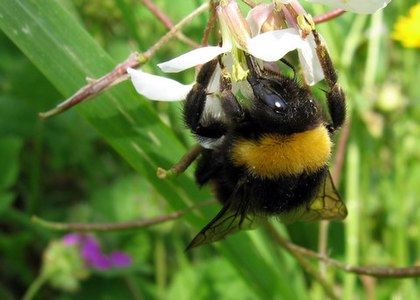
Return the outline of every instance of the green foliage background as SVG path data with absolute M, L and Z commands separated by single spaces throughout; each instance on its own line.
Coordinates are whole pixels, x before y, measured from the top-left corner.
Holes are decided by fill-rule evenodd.
M 34 214 L 46 219 L 65 222 L 118 222 L 161 215 L 212 198 L 207 189 L 199 190 L 193 182 L 193 169 L 176 178 L 157 180 L 155 173 L 157 166 L 170 167 L 193 142 L 180 119 L 180 103 L 152 103 L 136 94 L 130 83 L 125 82 L 92 101 L 44 122 L 38 120 L 37 113 L 49 109 L 84 85 L 86 77 L 98 77 L 108 72 L 133 51 L 145 51 L 167 31 L 139 1 L 131 0 L 16 0 L 0 2 L 0 178 L 0 299 L 20 299 L 41 270 L 43 252 L 49 243 L 63 235 L 31 223 L 30 218 Z M 419 262 L 420 178 L 420 86 L 419 49 L 404 49 L 389 37 L 398 15 L 405 14 L 416 1 L 392 1 L 383 12 L 370 16 L 346 15 L 317 27 L 327 41 L 347 96 L 351 127 L 341 179 L 340 191 L 349 208 L 349 216 L 345 223 L 331 223 L 328 249 L 331 256 L 346 263 L 356 265 L 409 266 Z M 299 265 L 278 246 L 263 229 L 235 235 L 213 246 L 203 246 L 187 254 L 183 250 L 191 238 L 218 211 L 216 204 L 174 221 L 148 229 L 97 234 L 105 250 L 122 249 L 135 258 L 133 266 L 123 270 L 92 273 L 75 292 L 66 292 L 44 284 L 36 297 L 40 299 L 210 299 L 323 299 L 325 295 L 317 282 L 306 276 Z M 419 279 L 391 280 L 373 280 L 327 268 L 328 282 L 338 287 L 343 299 L 386 299 L 390 298 L 419 299 Z M 313 249 L 317 249 L 319 225 L 315 224 L 294 224 L 286 227 L 273 221 L 278 230 L 298 244 Z M 190 50 L 188 46 L 174 39 L 157 53 L 143 69 L 160 75 L 154 64 Z M 197 7 L 201 1 L 154 1 L 175 22 Z M 199 43 L 207 18 L 206 14 L 199 17 L 182 31 Z M 323 14 L 328 8 L 314 5 L 305 5 L 313 15 Z M 173 77 L 189 83 L 194 75 L 192 70 Z

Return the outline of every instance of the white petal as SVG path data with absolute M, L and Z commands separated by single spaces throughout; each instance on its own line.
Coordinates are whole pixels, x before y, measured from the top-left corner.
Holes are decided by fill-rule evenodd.
M 247 52 L 260 59 L 266 61 L 276 61 L 282 58 L 288 52 L 296 49 L 301 47 L 302 43 L 304 42 L 301 38 L 297 30 L 293 28 L 287 29 L 272 31 L 260 34 L 253 38 L 248 41 L 248 47 Z
M 220 91 L 220 83 L 221 73 L 221 69 L 219 64 L 217 64 L 217 65 L 207 87 L 207 92 L 208 94 L 217 93 Z
M 308 0 L 306 1 L 325 4 L 334 8 L 340 8 L 344 10 L 356 13 L 365 14 L 370 14 L 375 12 L 385 7 L 392 0 Z
M 215 46 L 211 46 L 199 48 L 186 53 L 171 60 L 158 64 L 162 71 L 168 73 L 177 73 L 195 66 L 203 64 L 213 59 L 218 55 L 228 51 L 231 49 L 231 45 L 226 45 L 222 47 Z
M 171 79 L 146 73 L 140 70 L 136 70 L 131 68 L 127 68 L 127 72 L 131 77 L 132 82 L 137 92 L 142 95 L 152 100 L 163 101 L 175 101 L 184 100 L 194 84 L 185 85 Z
M 255 36 L 260 33 L 262 26 L 273 11 L 273 5 L 271 4 L 265 4 L 263 3 L 256 6 L 248 12 L 248 14 L 246 18 L 246 20 L 251 30 L 252 36 Z
M 302 48 L 298 49 L 299 58 L 302 69 L 306 83 L 312 86 L 324 78 L 324 74 L 315 50 L 315 43 L 312 35 L 307 37 L 306 41 L 302 44 Z

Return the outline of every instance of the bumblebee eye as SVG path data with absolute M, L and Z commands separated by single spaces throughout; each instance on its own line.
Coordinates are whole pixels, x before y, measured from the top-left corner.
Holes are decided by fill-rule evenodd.
M 251 75 L 248 75 L 247 79 L 253 89 L 254 95 L 257 99 L 267 106 L 272 110 L 277 113 L 282 112 L 287 109 L 287 104 L 283 97 L 280 95 L 279 90 L 284 90 L 277 82 L 267 78 L 255 77 Z
M 287 108 L 287 105 L 284 99 L 279 94 L 275 93 L 274 93 L 270 90 L 268 89 L 260 95 L 260 98 L 263 102 L 277 113 L 279 113 Z

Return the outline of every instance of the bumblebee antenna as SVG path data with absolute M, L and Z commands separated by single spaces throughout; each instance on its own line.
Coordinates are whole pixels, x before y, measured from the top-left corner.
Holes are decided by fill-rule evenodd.
M 291 69 L 292 69 L 293 73 L 294 74 L 293 79 L 296 80 L 296 69 L 290 62 L 283 58 L 281 58 L 280 61 Z
M 257 78 L 262 76 L 262 73 L 260 68 L 254 57 L 250 55 L 245 53 L 245 56 L 248 67 L 251 73 L 250 75 L 251 75 Z
M 250 70 L 253 74 L 251 74 L 257 77 L 261 77 L 262 76 L 262 72 L 258 64 L 255 59 L 255 58 L 248 54 L 245 54 L 246 59 L 248 66 Z M 296 69 L 290 62 L 283 58 L 279 60 L 293 71 L 293 79 L 296 80 L 296 73 L 297 75 Z

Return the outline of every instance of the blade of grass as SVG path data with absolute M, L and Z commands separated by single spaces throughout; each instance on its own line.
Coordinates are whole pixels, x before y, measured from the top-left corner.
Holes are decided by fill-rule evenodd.
M 360 160 L 359 149 L 354 142 L 350 142 L 348 148 L 346 186 L 346 203 L 348 210 L 348 216 L 345 222 L 346 238 L 346 264 L 351 265 L 357 265 L 359 258 L 359 222 L 360 224 L 359 215 L 360 206 L 359 195 L 359 179 L 360 173 L 359 168 Z M 350 275 L 345 277 L 344 282 L 344 294 L 343 299 L 353 299 L 356 283 L 356 276 Z
M 370 90 L 374 84 L 377 76 L 378 71 L 379 57 L 381 37 L 381 30 L 383 15 L 383 11 L 379 11 L 372 15 L 371 20 L 371 24 L 369 30 L 369 34 L 368 53 L 366 61 L 364 77 L 363 81 L 364 83 L 364 90 Z

